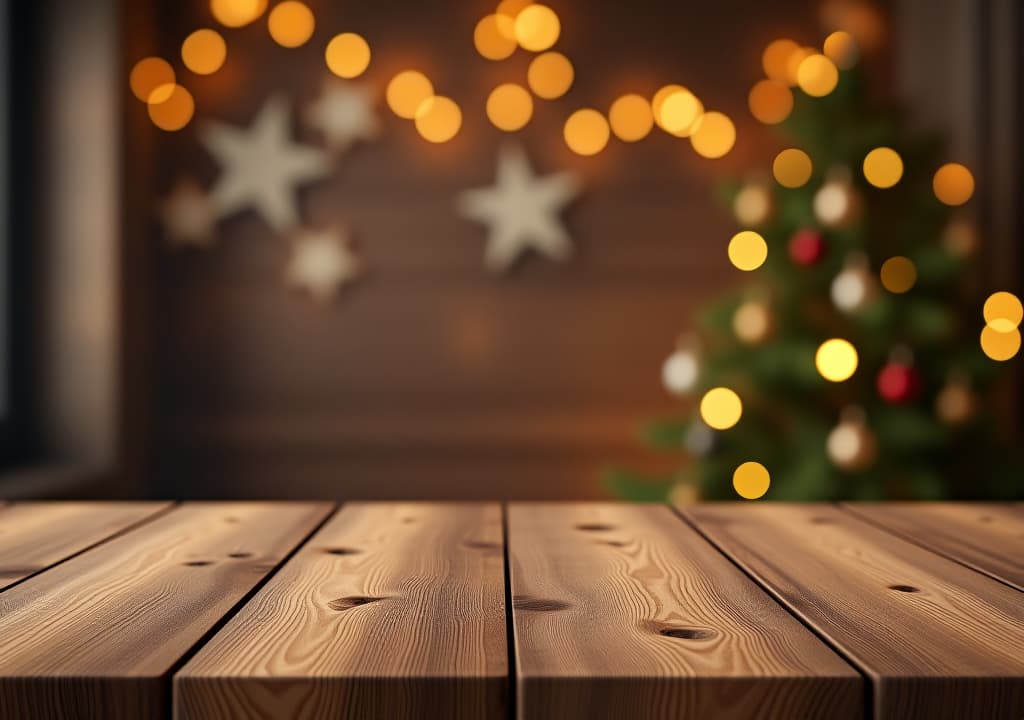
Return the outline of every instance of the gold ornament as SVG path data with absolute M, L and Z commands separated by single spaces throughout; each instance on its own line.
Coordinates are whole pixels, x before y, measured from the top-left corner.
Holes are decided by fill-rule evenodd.
M 822 225 L 828 227 L 841 227 L 847 225 L 856 218 L 860 210 L 860 201 L 859 196 L 851 184 L 848 170 L 843 169 L 831 171 L 829 179 L 817 190 L 813 200 L 813 208 L 815 216 Z
M 964 217 L 958 217 L 951 221 L 943 231 L 941 238 L 943 246 L 951 255 L 960 258 L 970 257 L 976 252 L 978 245 L 977 229 L 974 223 Z
M 739 340 L 749 344 L 757 344 L 766 340 L 770 335 L 774 325 L 774 318 L 768 306 L 761 301 L 751 300 L 743 303 L 739 306 L 733 316 L 732 323 L 733 330 Z
M 977 407 L 977 398 L 970 388 L 968 381 L 962 377 L 952 376 L 936 397 L 935 404 L 935 412 L 941 420 L 951 425 L 960 425 L 970 420 L 975 414 Z
M 830 295 L 834 305 L 843 312 L 852 313 L 864 307 L 875 294 L 878 286 L 874 277 L 870 272 L 867 256 L 860 253 L 851 253 L 845 260 L 843 269 L 833 280 L 830 290 Z
M 744 186 L 737 194 L 733 200 L 732 209 L 737 222 L 742 226 L 761 226 L 769 220 L 774 210 L 773 198 L 770 190 L 765 184 L 758 182 L 751 182 Z
M 850 472 L 860 471 L 872 465 L 877 456 L 877 441 L 873 432 L 867 427 L 863 411 L 858 407 L 851 406 L 843 410 L 839 424 L 829 434 L 826 443 L 827 456 L 840 469 Z

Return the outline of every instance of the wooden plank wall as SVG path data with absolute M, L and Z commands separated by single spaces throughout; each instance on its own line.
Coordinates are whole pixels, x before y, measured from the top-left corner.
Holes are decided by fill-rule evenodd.
M 485 95 L 500 81 L 523 81 L 528 54 L 498 64 L 477 57 L 471 43 L 473 25 L 495 2 L 311 2 L 319 28 L 311 44 L 289 51 L 270 42 L 263 22 L 227 34 L 229 53 L 225 69 L 211 77 L 186 76 L 199 108 L 196 122 L 180 134 L 160 134 L 147 124 L 144 108 L 125 93 L 130 146 L 127 287 L 127 296 L 132 393 L 129 453 L 149 445 L 152 454 L 137 467 L 156 482 L 155 495 L 182 497 L 583 498 L 603 494 L 596 472 L 607 462 L 651 463 L 635 436 L 641 421 L 677 408 L 660 387 L 658 368 L 696 306 L 738 280 L 723 251 L 734 224 L 713 198 L 713 184 L 724 173 L 741 173 L 783 146 L 746 111 L 747 91 L 760 75 L 760 52 L 780 34 L 818 43 L 818 0 L 594 3 L 576 0 L 553 2 L 563 21 L 562 48 L 576 63 L 577 83 L 569 100 L 538 103 L 534 119 L 520 137 L 540 172 L 573 169 L 583 174 L 587 192 L 567 215 L 578 253 L 572 264 L 557 265 L 530 258 L 505 279 L 492 278 L 481 267 L 485 230 L 454 215 L 454 196 L 462 189 L 493 182 L 497 144 L 506 138 L 483 117 Z M 343 160 L 335 177 L 302 193 L 303 216 L 316 225 L 342 220 L 349 224 L 372 272 L 335 306 L 319 307 L 284 286 L 281 278 L 289 246 L 251 213 L 222 223 L 222 240 L 210 251 L 172 252 L 162 245 L 159 225 L 147 209 L 185 173 L 211 184 L 217 171 L 197 141 L 196 128 L 209 118 L 246 125 L 271 91 L 284 91 L 301 107 L 316 97 L 325 76 L 321 49 L 333 32 L 363 32 L 375 52 L 366 80 L 381 88 L 395 71 L 416 66 L 465 106 L 465 125 L 457 141 L 436 148 L 421 141 L 410 126 L 384 110 L 382 143 L 359 148 Z M 733 154 L 717 163 L 696 157 L 688 143 L 659 134 L 633 146 L 615 143 L 590 161 L 572 155 L 561 140 L 561 123 L 571 110 L 587 105 L 604 108 L 627 90 L 649 94 L 668 82 L 681 82 L 738 121 L 739 141 Z M 149 51 L 176 57 L 182 37 L 211 21 L 205 0 L 174 3 L 130 3 L 126 67 Z M 302 141 L 318 141 L 308 129 L 299 130 Z

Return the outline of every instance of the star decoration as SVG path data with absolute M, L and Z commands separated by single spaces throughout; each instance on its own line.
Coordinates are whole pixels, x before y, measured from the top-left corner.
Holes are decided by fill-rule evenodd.
M 320 149 L 297 144 L 289 139 L 289 105 L 281 95 L 269 98 L 247 130 L 216 123 L 207 127 L 201 132 L 201 141 L 222 167 L 222 174 L 209 195 L 221 218 L 251 206 L 258 210 L 273 229 L 280 232 L 297 226 L 299 221 L 295 192 L 297 186 L 323 177 L 333 169 L 328 154 Z
M 334 80 L 330 80 L 325 83 L 321 96 L 307 108 L 306 119 L 308 124 L 322 133 L 329 148 L 337 153 L 345 152 L 356 142 L 376 139 L 379 132 L 378 120 L 373 109 L 374 100 L 372 91 L 366 86 Z
M 485 264 L 488 269 L 501 272 L 509 268 L 523 252 L 531 248 L 553 260 L 565 260 L 572 255 L 572 245 L 568 233 L 556 215 L 579 193 L 579 183 L 573 174 L 564 172 L 542 177 L 534 175 L 524 150 L 518 146 L 504 146 L 499 153 L 496 184 L 491 187 L 468 190 L 459 195 L 457 205 L 459 211 L 464 217 L 490 225 L 490 234 L 485 253 Z
M 164 227 L 168 242 L 175 247 L 189 246 L 206 247 L 213 241 L 216 218 L 216 208 L 197 182 L 190 178 L 178 180 L 169 196 L 162 201 L 158 209 Z
M 326 301 L 334 297 L 342 286 L 356 278 L 362 271 L 362 264 L 352 251 L 347 233 L 338 226 L 324 230 L 306 230 L 299 233 L 294 242 L 292 255 L 287 268 L 287 279 L 289 283 L 307 291 L 317 300 Z

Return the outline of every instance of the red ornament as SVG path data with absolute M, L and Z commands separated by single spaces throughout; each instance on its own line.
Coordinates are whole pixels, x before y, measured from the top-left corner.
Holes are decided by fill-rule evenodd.
M 909 402 L 917 396 L 921 389 L 921 380 L 917 371 L 911 366 L 895 362 L 888 362 L 878 374 L 876 384 L 877 390 L 882 399 L 891 404 L 899 404 Z
M 826 246 L 822 234 L 816 230 L 807 228 L 798 231 L 792 236 L 788 248 L 791 259 L 798 265 L 809 266 L 817 263 L 825 256 Z

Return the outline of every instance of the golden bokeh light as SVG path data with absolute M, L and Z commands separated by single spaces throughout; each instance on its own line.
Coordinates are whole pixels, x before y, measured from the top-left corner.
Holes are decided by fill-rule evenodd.
M 267 0 L 211 0 L 210 5 L 211 11 L 216 20 L 226 27 L 241 27 L 254 21 L 262 15 L 267 6 Z
M 432 143 L 443 143 L 452 139 L 458 132 L 462 123 L 462 114 L 458 105 L 450 98 L 443 96 L 432 96 L 422 101 L 415 113 L 415 125 L 417 130 L 422 137 Z
M 748 95 L 748 105 L 752 114 L 756 119 L 765 124 L 776 124 L 785 120 L 791 112 L 793 107 L 793 95 L 788 86 L 775 80 L 765 79 L 755 84 Z
M 851 34 L 845 31 L 840 30 L 832 33 L 825 39 L 823 46 L 823 53 L 840 69 L 848 69 L 854 66 L 858 60 L 859 52 L 856 42 Z
M 517 47 L 514 31 L 514 20 L 507 15 L 495 13 L 482 18 L 475 27 L 473 39 L 474 45 L 481 56 L 491 60 L 501 60 L 507 58 L 513 54 Z
M 181 52 L 183 62 L 188 69 L 197 74 L 204 75 L 209 75 L 220 69 L 225 61 L 227 51 L 226 44 L 222 36 L 214 30 L 208 29 L 199 29 L 190 34 L 183 42 Z
M 728 153 L 735 144 L 736 134 L 735 127 L 730 119 L 720 112 L 713 111 L 704 114 L 697 122 L 690 136 L 691 143 L 695 151 L 701 156 L 712 159 L 721 157 Z
M 901 157 L 894 149 L 886 147 L 880 147 L 872 150 L 866 155 L 863 164 L 863 172 L 866 180 L 873 186 L 880 188 L 889 188 L 898 183 L 902 176 L 904 167 Z
M 856 370 L 858 365 L 858 354 L 853 345 L 844 339 L 833 338 L 822 343 L 816 352 L 815 361 L 816 368 L 822 377 L 832 382 L 841 382 L 850 378 Z
M 738 269 L 744 271 L 753 271 L 760 267 L 767 259 L 768 249 L 767 244 L 761 234 L 748 230 L 736 233 L 732 238 L 728 246 L 728 256 L 731 263 Z
M 195 108 L 192 96 L 186 88 L 176 84 L 155 89 L 151 97 L 159 97 L 161 100 L 148 103 L 148 113 L 152 123 L 164 131 L 176 131 L 185 127 L 193 117 Z
M 894 256 L 885 261 L 880 270 L 880 280 L 884 288 L 890 292 L 897 294 L 905 293 L 913 287 L 917 279 L 917 270 L 915 265 L 910 259 L 903 256 Z
M 656 95 L 652 104 L 654 113 L 660 127 L 666 131 L 678 137 L 686 137 L 692 134 L 697 122 L 703 115 L 704 107 L 700 100 L 687 88 L 674 85 L 674 89 L 663 95 Z
M 137 62 L 132 68 L 129 78 L 129 85 L 136 98 L 143 102 L 148 102 L 158 88 L 166 97 L 173 88 L 176 78 L 173 68 L 166 60 L 156 57 L 147 57 Z
M 333 74 L 346 79 L 351 79 L 359 76 L 368 68 L 371 58 L 371 51 L 369 45 L 365 39 L 356 33 L 342 33 L 332 38 L 327 45 L 325 52 L 325 60 L 328 67 Z
M 753 461 L 747 461 L 737 467 L 733 475 L 733 487 L 737 494 L 744 499 L 753 500 L 760 498 L 766 494 L 770 485 L 770 474 L 763 464 Z
M 514 22 L 519 13 L 528 6 L 532 4 L 533 0 L 502 0 L 498 4 L 495 13 L 504 16 Z M 513 25 L 509 37 L 515 40 L 514 27 Z
M 486 114 L 493 124 L 499 129 L 510 132 L 518 130 L 525 126 L 531 118 L 533 111 L 533 101 L 528 91 L 521 86 L 513 83 L 507 83 L 498 86 L 490 94 L 486 103 Z
M 516 39 L 519 45 L 529 51 L 538 52 L 546 50 L 555 44 L 560 34 L 560 23 L 557 15 L 551 8 L 540 4 L 531 4 L 518 13 L 514 22 L 514 30 Z
M 834 90 L 838 82 L 838 71 L 835 65 L 827 56 L 820 54 L 812 54 L 803 59 L 799 64 L 797 72 L 797 83 L 802 90 L 809 95 L 816 97 L 826 96 Z
M 612 131 L 619 139 L 628 142 L 635 142 L 641 140 L 649 134 L 653 126 L 653 115 L 650 103 L 642 96 L 635 94 L 627 94 L 616 99 L 611 106 L 609 113 L 609 120 Z
M 565 141 L 570 149 L 580 155 L 589 156 L 597 154 L 605 147 L 609 139 L 610 131 L 608 123 L 600 112 L 593 109 L 581 109 L 573 113 L 566 121 L 563 131 Z
M 733 212 L 739 222 L 745 225 L 761 225 L 772 215 L 772 197 L 770 191 L 762 185 L 757 183 L 752 183 L 744 187 L 738 192 L 733 201 Z
M 983 315 L 987 325 L 991 326 L 997 332 L 1007 333 L 1018 327 L 1024 318 L 1024 308 L 1017 296 L 1009 292 L 999 291 L 989 296 L 983 307 Z
M 784 187 L 791 188 L 797 188 L 806 184 L 812 175 L 813 165 L 810 157 L 802 150 L 795 148 L 790 148 L 782 151 L 776 156 L 773 162 L 773 175 L 778 183 Z
M 787 81 L 790 86 L 797 86 L 799 83 L 799 67 L 805 59 L 818 53 L 814 48 L 805 46 L 806 47 L 798 47 L 789 57 L 787 61 Z
M 307 5 L 297 0 L 285 0 L 274 7 L 268 17 L 268 27 L 271 37 L 280 45 L 287 48 L 296 48 L 306 43 L 313 34 L 315 27 L 315 19 L 312 11 Z
M 1019 352 L 1021 345 L 1021 335 L 1019 329 L 1014 328 L 1008 332 L 999 332 L 990 325 L 986 325 L 982 330 L 980 340 L 981 347 L 986 356 L 995 361 L 1005 361 L 1011 359 Z
M 762 56 L 762 65 L 765 73 L 768 78 L 782 83 L 791 84 L 788 68 L 790 57 L 801 48 L 797 43 L 792 40 L 783 38 L 772 42 L 766 48 Z
M 568 91 L 574 81 L 574 70 L 570 61 L 563 54 L 556 52 L 546 52 L 535 57 L 529 65 L 527 74 L 528 84 L 534 94 L 543 99 L 554 99 L 562 96 Z
M 700 404 L 700 416 L 708 426 L 718 430 L 724 430 L 732 427 L 740 420 L 742 413 L 742 402 L 738 395 L 731 389 L 724 387 L 716 387 L 707 391 L 702 398 Z
M 958 206 L 967 202 L 973 194 L 975 185 L 973 176 L 968 168 L 958 163 L 947 163 L 938 169 L 933 178 L 933 189 L 936 196 L 942 203 L 951 206 Z
M 764 341 L 768 336 L 773 324 L 772 315 L 766 306 L 759 302 L 744 302 L 734 313 L 732 321 L 732 327 L 735 334 L 739 339 L 747 343 L 754 344 Z
M 423 102 L 434 94 L 433 85 L 426 76 L 416 70 L 406 70 L 395 75 L 388 84 L 386 91 L 386 100 L 388 105 L 397 116 L 407 119 L 414 118 L 417 110 Z

